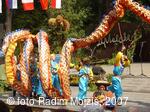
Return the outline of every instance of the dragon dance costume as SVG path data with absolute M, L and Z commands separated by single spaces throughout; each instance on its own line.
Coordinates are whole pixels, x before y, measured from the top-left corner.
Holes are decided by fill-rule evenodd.
M 93 77 L 93 74 L 92 70 L 89 65 L 86 65 L 84 66 L 80 69 L 79 74 L 78 74 L 80 78 L 79 79 L 79 90 L 78 97 L 76 97 L 80 100 L 82 100 L 86 98 L 87 91 L 89 79 L 90 76 L 90 78 Z
M 121 97 L 123 92 L 121 84 L 121 76 L 125 67 L 129 66 L 130 62 L 127 58 L 126 59 L 122 52 L 118 52 L 115 59 L 114 67 L 113 71 L 114 75 L 112 78 L 112 85 L 108 87 L 108 90 L 113 91 L 111 92 L 115 93 L 116 100 L 118 100 L 119 97 Z

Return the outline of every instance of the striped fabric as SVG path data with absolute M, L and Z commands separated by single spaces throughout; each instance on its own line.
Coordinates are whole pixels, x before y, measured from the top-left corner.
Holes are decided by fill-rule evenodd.
M 24 11 L 33 10 L 34 8 L 34 0 L 22 0 L 23 7 Z
M 47 10 L 48 8 L 48 0 L 40 0 L 41 5 L 42 9 L 43 10 Z
M 7 0 L 8 2 L 8 8 L 11 9 L 17 9 L 18 8 L 17 3 L 18 5 L 18 1 L 16 0 Z
M 61 7 L 61 0 L 51 0 L 51 8 L 58 9 L 62 8 Z
M 0 13 L 2 13 L 2 0 L 0 0 Z

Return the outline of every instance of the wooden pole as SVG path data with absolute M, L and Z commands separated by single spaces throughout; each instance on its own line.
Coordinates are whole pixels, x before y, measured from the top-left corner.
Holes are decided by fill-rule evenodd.
M 8 33 L 6 32 L 11 32 L 12 28 L 12 12 L 11 11 L 7 9 L 6 12 L 6 16 L 5 29 L 6 27 L 5 32 Z
M 122 43 L 122 47 L 124 47 L 124 42 L 121 30 L 120 23 L 118 23 L 118 27 L 120 36 Z

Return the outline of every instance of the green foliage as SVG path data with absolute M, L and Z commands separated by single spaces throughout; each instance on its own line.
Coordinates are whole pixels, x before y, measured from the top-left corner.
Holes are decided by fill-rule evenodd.
M 41 29 L 45 30 L 49 35 L 49 42 L 51 46 L 51 50 L 55 53 L 59 53 L 63 45 L 67 38 L 73 37 L 74 38 L 80 38 L 90 34 L 95 28 L 98 24 L 100 20 L 98 19 L 102 19 L 102 15 L 105 14 L 106 11 L 109 6 L 112 5 L 110 0 L 109 1 L 85 0 L 62 0 L 62 9 L 58 10 L 59 9 L 50 9 L 46 11 L 42 11 L 41 8 L 39 1 L 34 1 L 35 3 L 35 9 L 32 11 L 23 11 L 21 8 L 22 5 L 19 0 L 19 10 L 13 10 L 13 26 L 12 24 L 13 30 L 14 30 L 22 28 L 26 28 L 31 30 L 31 32 L 35 34 Z M 57 26 L 49 27 L 47 23 L 49 18 L 54 18 L 58 15 L 63 15 L 64 18 L 69 21 L 70 25 L 70 30 L 66 32 L 61 26 Z M 122 21 L 129 22 L 133 22 L 137 23 L 141 22 L 141 19 L 129 11 L 127 11 L 124 18 L 123 17 Z M 80 57 L 84 56 L 84 51 L 80 50 L 76 53 L 80 55 L 76 55 Z M 145 4 L 149 2 L 147 2 L 144 0 L 141 2 Z
M 138 23 L 143 22 L 141 18 L 140 18 L 132 12 L 128 10 L 125 12 L 125 15 L 122 20 L 122 22 L 133 23 L 140 24 Z M 141 5 L 145 5 L 150 6 L 150 0 L 135 0 Z
M 21 3 L 19 2 L 20 3 L 19 8 L 19 10 L 14 10 L 13 14 L 12 29 L 14 30 L 22 28 L 31 29 L 29 30 L 33 33 L 37 33 L 40 29 L 46 29 L 47 21 L 47 16 L 46 12 L 41 10 L 41 8 L 40 4 L 36 1 L 35 2 L 35 10 L 29 11 L 23 11 L 23 9 L 21 9 Z
M 87 24 L 86 24 L 88 17 L 89 19 L 92 15 L 92 13 L 90 5 L 91 1 L 89 0 L 85 0 L 87 1 L 83 0 L 84 1 L 79 0 L 69 0 L 65 1 L 65 0 L 63 1 L 64 7 L 63 5 L 62 13 L 69 22 L 70 22 L 71 26 L 70 31 L 68 33 L 68 37 L 73 37 L 78 38 L 84 36 L 85 36 L 85 31 Z
M 134 38 L 131 44 L 131 46 L 128 50 L 127 48 L 127 55 L 129 60 L 132 60 L 132 58 L 134 55 L 134 53 L 137 43 L 142 36 L 142 33 L 140 31 L 136 30 L 134 33 L 133 38 Z
M 97 90 L 97 85 L 96 87 L 95 83 L 89 83 L 89 87 L 88 91 L 92 91 L 92 92 Z
M 75 75 L 71 74 L 70 77 L 70 85 L 73 86 L 78 86 L 79 79 L 78 75 Z
M 91 7 L 90 9 L 89 3 L 88 5 L 89 0 L 88 1 L 70 0 L 65 0 L 63 1 L 62 2 L 62 10 L 50 9 L 47 11 L 47 15 L 51 16 L 49 17 L 51 18 L 55 18 L 58 16 L 56 15 L 61 15 L 70 23 L 70 27 L 69 31 L 63 31 L 65 30 L 61 27 L 63 26 L 52 26 L 48 27 L 47 33 L 48 32 L 49 34 L 49 39 L 52 47 L 52 51 L 56 52 L 56 53 L 60 51 L 63 45 L 67 38 L 82 38 L 80 37 L 85 36 L 86 32 L 85 34 L 88 18 L 92 16 Z
M 49 35 L 49 40 L 51 47 L 52 51 L 55 53 L 59 53 L 60 49 L 61 51 L 62 46 L 66 40 L 66 39 L 71 37 L 76 38 L 82 37 L 86 35 L 86 29 L 88 29 L 87 27 L 91 22 L 89 21 L 96 21 L 91 18 L 94 16 L 91 6 L 93 2 L 89 0 L 85 1 L 75 0 L 63 0 L 62 3 L 62 8 L 61 10 L 55 9 L 50 9 L 47 11 L 42 11 L 41 8 L 39 1 L 35 1 L 35 9 L 32 11 L 25 11 L 21 10 L 21 9 L 22 4 L 19 2 L 20 3 L 19 8 L 20 10 L 14 10 L 13 15 L 13 30 L 24 28 L 30 29 L 32 33 L 36 34 L 40 29 L 44 29 Z M 68 32 L 64 31 L 62 27 L 61 26 L 57 26 L 49 27 L 47 23 L 49 18 L 54 18 L 59 14 L 64 16 L 65 19 L 68 20 L 71 25 L 70 29 Z
M 78 58 L 79 59 L 83 59 L 85 57 L 85 53 L 83 49 L 78 49 L 74 55 L 74 57 Z M 75 59 L 75 62 L 75 63 L 79 63 L 77 62 L 76 61 L 79 61 Z
M 107 63 L 111 65 L 115 64 L 114 63 L 115 57 L 117 53 L 117 51 L 113 53 L 112 54 L 112 58 L 107 60 Z
M 89 88 L 88 91 L 92 91 L 92 92 L 97 90 L 97 87 L 95 83 L 94 82 L 90 82 L 89 84 Z M 108 82 L 111 83 L 112 82 L 112 78 L 113 74 L 107 74 L 107 78 L 106 76 Z
M 135 0 L 138 2 L 145 5 L 150 5 L 150 0 Z
M 138 24 L 139 23 L 143 21 L 138 17 L 138 16 L 131 12 L 132 11 L 127 10 L 124 16 L 121 21 L 121 22 L 132 23 Z
M 106 76 L 108 82 L 111 83 L 112 82 L 112 78 L 113 74 L 107 74 L 107 78 Z
M 6 81 L 4 81 L 0 80 L 0 90 L 2 91 L 9 90 L 9 87 Z

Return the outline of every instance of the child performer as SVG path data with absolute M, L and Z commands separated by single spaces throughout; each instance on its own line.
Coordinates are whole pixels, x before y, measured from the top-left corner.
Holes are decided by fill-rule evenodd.
M 32 87 L 32 91 L 34 95 L 32 96 L 37 97 L 45 95 L 44 94 L 43 87 L 42 89 L 42 84 L 40 79 L 40 75 L 38 67 L 37 62 L 34 57 L 31 57 L 31 63 L 30 68 L 31 66 L 31 77 Z
M 62 95 L 62 89 L 60 83 L 59 77 L 57 73 L 58 68 L 59 66 L 58 67 L 58 62 L 56 62 L 55 57 L 56 59 L 55 54 L 51 54 L 51 67 L 52 79 L 52 83 L 55 88 L 59 91 L 60 95 Z
M 86 58 L 82 60 L 83 65 L 79 72 L 79 78 L 80 76 L 79 81 L 79 90 L 78 97 L 76 97 L 80 100 L 82 100 L 86 98 L 87 91 L 89 79 L 92 79 L 93 78 L 93 74 L 92 70 L 89 65 L 88 62 L 89 60 Z
M 107 93 L 106 89 L 104 85 L 100 85 L 98 88 L 98 90 L 93 94 L 93 98 L 96 99 L 100 100 L 99 101 L 99 103 L 103 105 L 104 101 L 105 103 L 106 97 L 106 93 Z
M 118 98 L 122 96 L 123 90 L 122 92 L 121 80 L 121 76 L 125 67 L 129 66 L 130 62 L 127 57 L 127 56 L 124 55 L 123 52 L 125 49 L 125 47 L 123 47 L 121 51 L 117 53 L 115 60 L 113 72 L 114 74 L 112 78 L 112 85 L 108 87 L 108 91 L 109 90 L 114 93 L 115 93 L 116 100 L 118 103 Z

